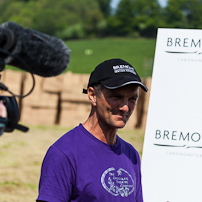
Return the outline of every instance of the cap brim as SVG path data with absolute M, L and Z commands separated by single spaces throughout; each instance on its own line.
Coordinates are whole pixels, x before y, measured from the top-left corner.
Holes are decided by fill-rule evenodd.
M 146 93 L 148 91 L 147 87 L 140 81 L 128 79 L 129 80 L 125 79 L 123 82 L 123 79 L 120 78 L 119 80 L 115 79 L 114 80 L 112 79 L 107 80 L 99 82 L 102 84 L 102 85 L 109 89 L 115 89 L 131 84 L 135 84 L 139 85 Z

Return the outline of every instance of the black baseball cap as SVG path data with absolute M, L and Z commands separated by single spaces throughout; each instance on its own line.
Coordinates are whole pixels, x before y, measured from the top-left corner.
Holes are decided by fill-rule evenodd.
M 89 80 L 88 87 L 101 83 L 103 86 L 109 89 L 115 89 L 130 84 L 137 84 L 146 92 L 148 91 L 147 87 L 142 83 L 140 78 L 133 66 L 127 62 L 121 59 L 111 59 L 103 62 L 98 65 L 91 74 Z M 87 93 L 87 89 L 83 89 L 83 93 Z

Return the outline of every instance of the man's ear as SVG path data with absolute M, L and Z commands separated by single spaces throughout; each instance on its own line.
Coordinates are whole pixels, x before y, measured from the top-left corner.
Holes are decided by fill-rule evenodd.
M 96 106 L 96 98 L 97 98 L 95 90 L 93 87 L 89 87 L 87 90 L 88 97 L 93 106 Z

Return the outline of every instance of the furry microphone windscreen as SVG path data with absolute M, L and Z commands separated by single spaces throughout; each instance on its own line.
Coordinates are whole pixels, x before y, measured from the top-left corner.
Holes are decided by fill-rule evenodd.
M 70 59 L 70 50 L 65 44 L 62 40 L 37 31 L 36 30 L 28 29 L 24 28 L 17 24 L 13 22 L 7 22 L 0 25 L 0 29 L 5 29 L 10 31 L 14 34 L 15 38 L 15 44 L 12 44 L 13 49 L 9 51 L 13 54 L 5 59 L 5 63 L 13 66 L 18 67 L 24 70 L 43 77 L 47 77 L 56 76 L 62 73 L 67 67 L 69 63 Z M 25 63 L 25 64 L 18 59 L 19 56 Z

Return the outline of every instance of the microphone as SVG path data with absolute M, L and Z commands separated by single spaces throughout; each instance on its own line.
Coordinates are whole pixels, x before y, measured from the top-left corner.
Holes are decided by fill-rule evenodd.
M 62 73 L 67 67 L 69 63 L 70 59 L 70 50 L 65 44 L 62 40 L 37 31 L 32 29 L 28 29 L 24 28 L 17 24 L 13 22 L 6 22 L 0 25 L 0 58 L 4 58 L 5 64 L 11 65 L 34 74 L 44 77 L 49 77 L 56 76 Z

